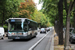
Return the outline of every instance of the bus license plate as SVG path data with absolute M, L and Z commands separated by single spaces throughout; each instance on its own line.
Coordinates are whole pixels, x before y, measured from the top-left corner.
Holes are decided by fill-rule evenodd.
M 20 39 L 20 37 L 15 37 L 15 39 Z

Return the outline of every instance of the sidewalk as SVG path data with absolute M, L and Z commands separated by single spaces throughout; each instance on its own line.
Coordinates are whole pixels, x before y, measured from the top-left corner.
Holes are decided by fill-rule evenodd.
M 64 45 L 58 45 L 58 36 L 57 36 L 55 37 L 54 38 L 54 50 L 64 50 Z
M 54 35 L 51 36 L 51 41 L 50 50 L 54 50 Z
M 64 50 L 64 45 L 60 45 L 58 44 L 59 40 L 58 35 L 57 37 L 55 30 L 54 32 L 54 36 L 55 34 L 54 41 L 54 50 Z
M 55 36 L 54 39 L 54 50 L 64 50 L 64 45 L 60 45 L 58 44 L 59 40 L 58 36 Z M 72 48 L 75 48 L 75 45 L 71 45 L 70 49 L 68 50 L 75 50 L 75 49 Z M 65 41 L 64 42 L 65 44 Z

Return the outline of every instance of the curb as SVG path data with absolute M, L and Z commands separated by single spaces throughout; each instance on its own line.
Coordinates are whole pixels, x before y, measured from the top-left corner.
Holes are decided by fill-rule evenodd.
M 51 42 L 50 50 L 54 50 L 54 34 L 51 38 L 52 41 Z
M 54 50 L 54 40 L 55 34 L 54 36 L 55 31 L 54 30 L 52 37 L 51 38 L 52 42 L 51 40 L 50 50 Z

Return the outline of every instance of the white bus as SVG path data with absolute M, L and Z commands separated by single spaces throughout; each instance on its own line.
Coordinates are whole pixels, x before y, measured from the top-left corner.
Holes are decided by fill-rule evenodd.
M 34 37 L 36 37 L 37 33 L 37 24 L 38 26 L 37 22 L 34 21 L 26 18 L 10 18 L 7 20 L 8 24 L 8 39 L 14 39 L 12 40 L 17 39 L 28 39 Z

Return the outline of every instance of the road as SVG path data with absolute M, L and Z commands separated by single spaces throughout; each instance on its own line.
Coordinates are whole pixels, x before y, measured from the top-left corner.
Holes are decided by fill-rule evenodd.
M 43 34 L 38 33 L 39 34 L 35 37 L 37 38 L 33 38 L 29 40 L 19 40 L 15 41 L 5 38 L 4 40 L 0 40 L 0 50 L 27 50 L 39 40 L 46 34 L 42 33 Z M 48 42 L 52 33 L 52 31 L 49 32 L 49 33 L 45 38 L 40 44 L 41 45 L 38 45 L 35 49 L 36 50 L 40 50 L 39 48 L 41 47 L 37 47 L 39 46 L 43 47 L 40 49 L 43 50 L 44 50 L 44 49 L 48 44 Z
M 40 45 L 39 43 L 34 49 L 35 50 L 50 50 L 51 43 L 52 39 L 53 31 L 49 32 L 49 33 L 44 39 L 41 43 L 40 41 Z

